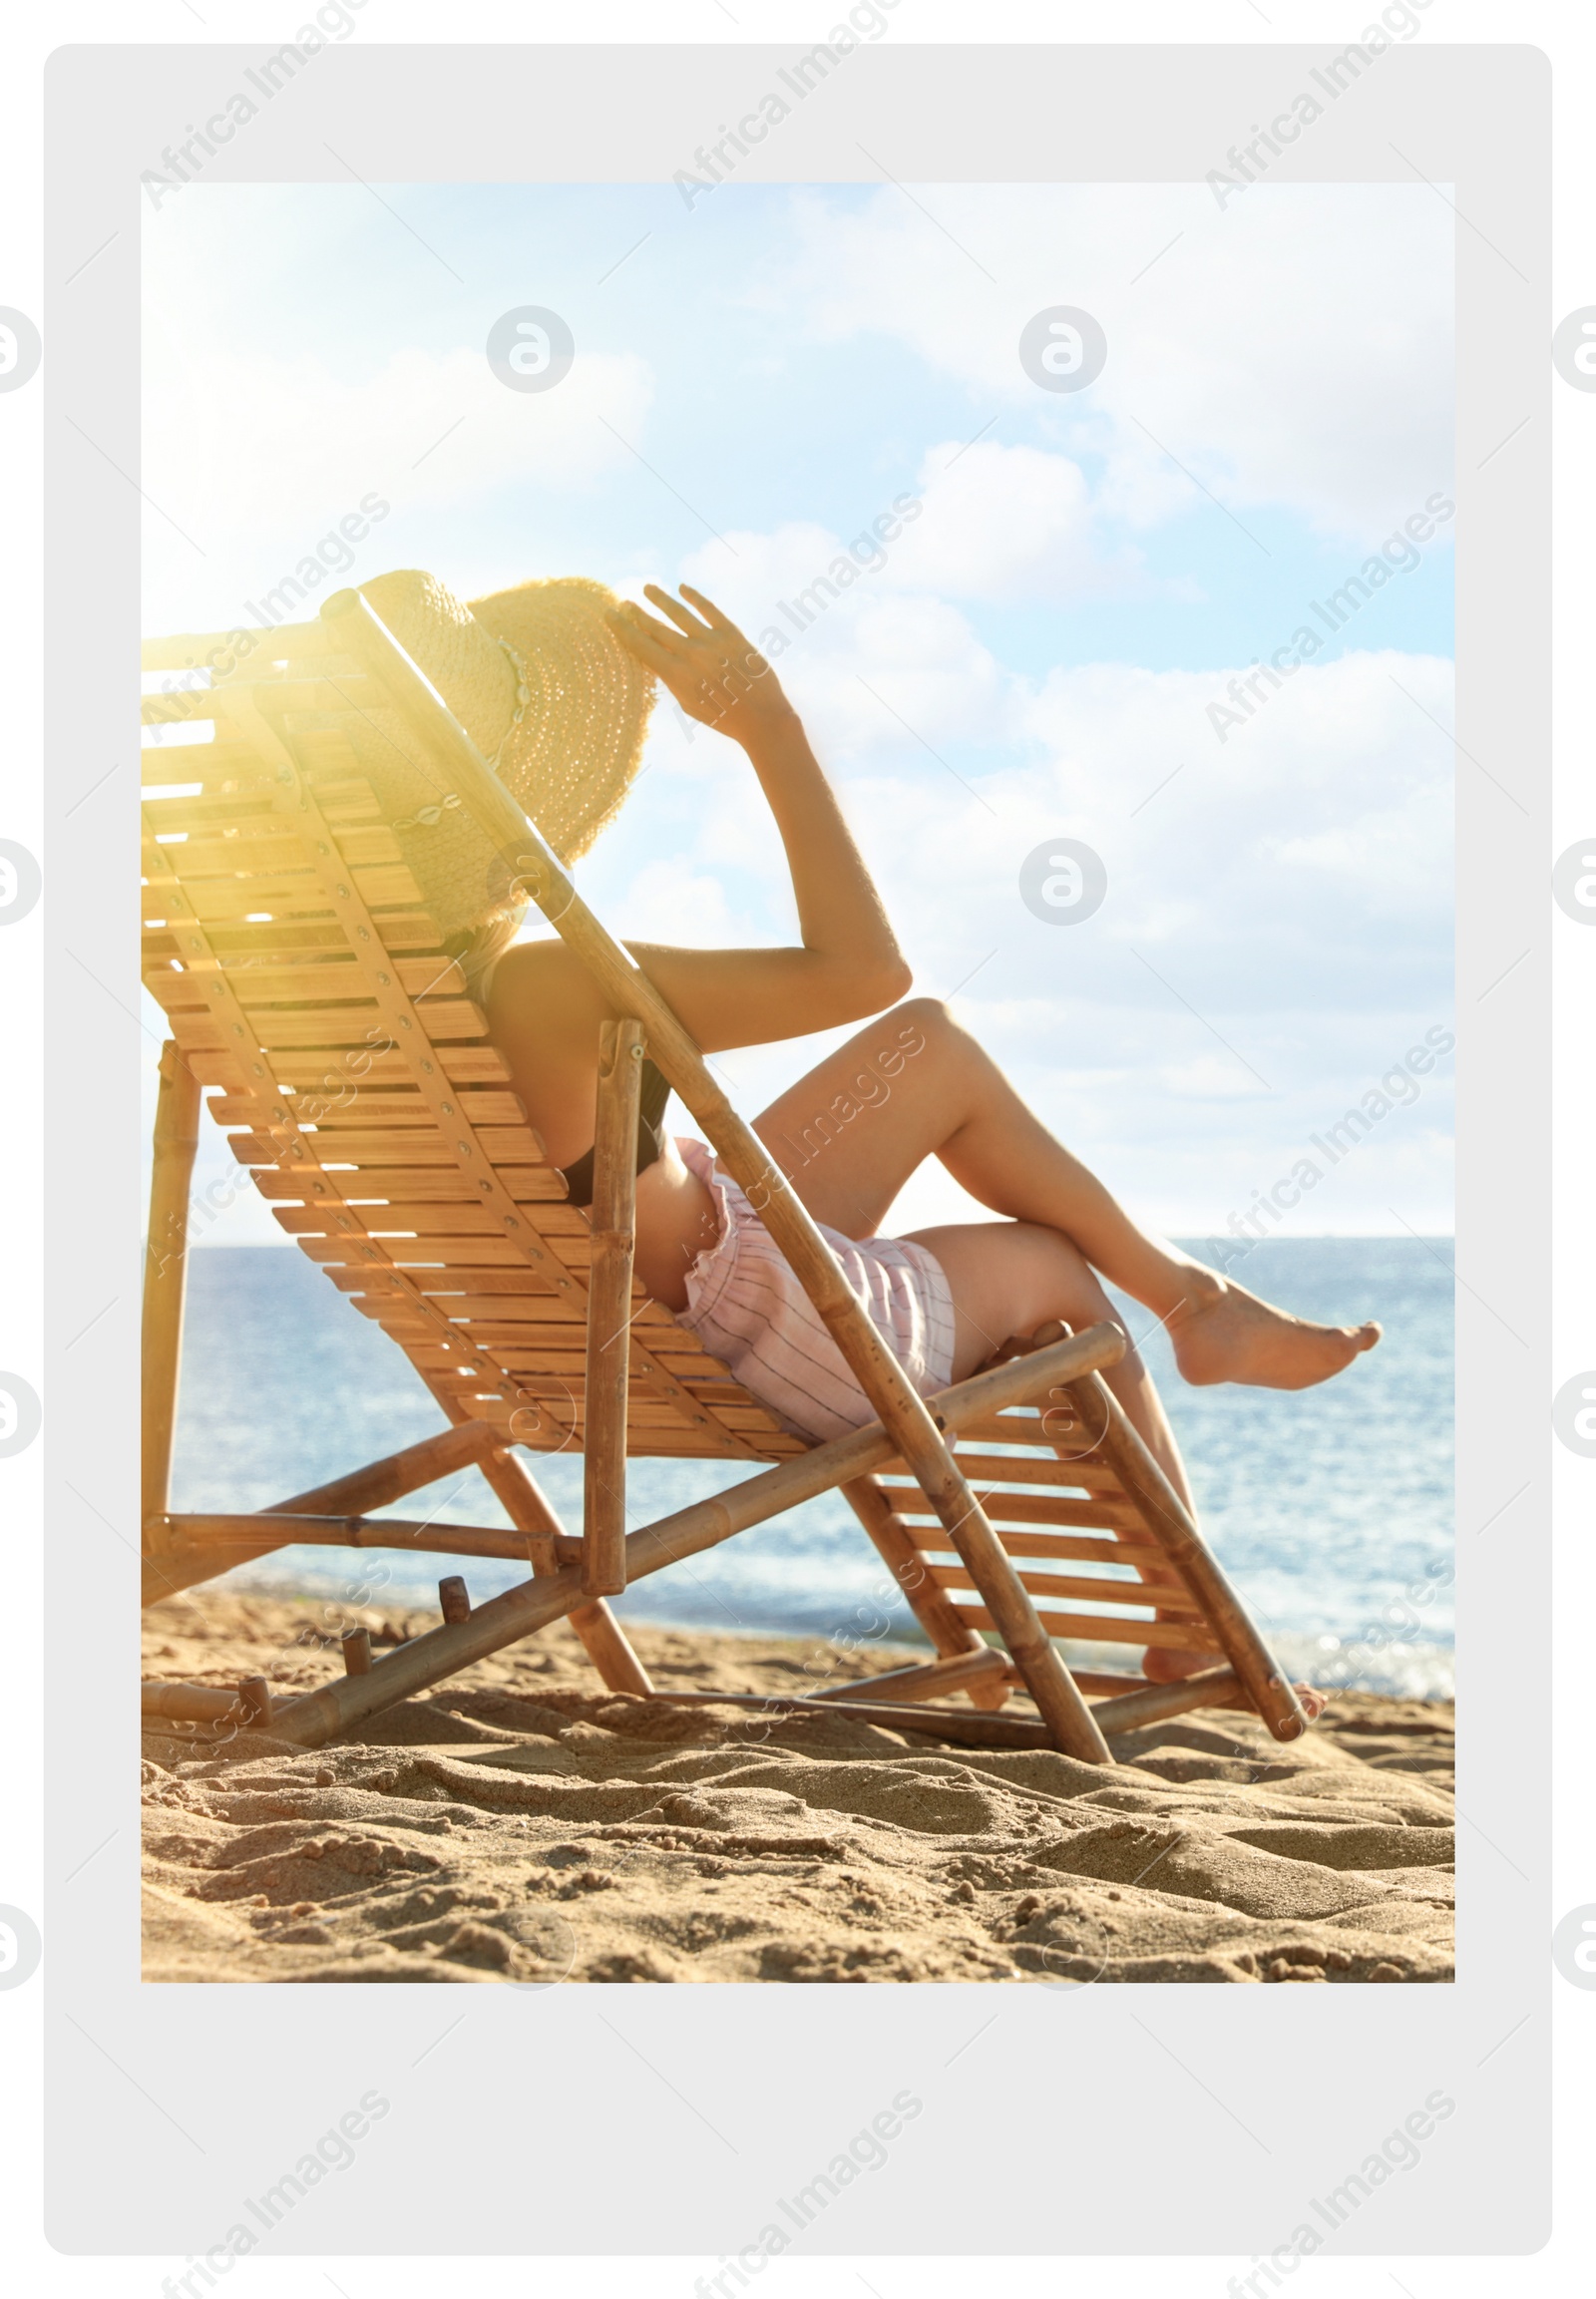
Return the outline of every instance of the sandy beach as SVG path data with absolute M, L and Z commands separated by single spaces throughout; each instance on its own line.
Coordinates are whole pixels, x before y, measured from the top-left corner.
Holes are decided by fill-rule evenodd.
M 145 1733 L 145 1977 L 151 1981 L 600 1982 L 1396 1982 L 1452 1978 L 1452 1713 L 1449 1705 L 1343 1694 L 1310 1736 L 1283 1747 L 1249 1715 L 1204 1711 L 1115 1740 L 1112 1773 L 1042 1749 L 983 1750 L 826 1714 L 789 1717 L 713 1705 L 690 1710 L 602 1691 L 574 1636 L 564 1625 L 373 1721 L 355 1740 L 308 1752 L 260 1731 L 209 1745 L 200 1730 L 165 1725 Z M 317 1644 L 320 1607 L 201 1590 L 145 1613 L 145 1676 L 220 1685 L 261 1673 L 278 1694 L 322 1682 L 337 1662 Z M 638 1628 L 632 1638 L 655 1682 L 682 1691 L 806 1692 L 927 1657 L 902 1647 L 846 1655 L 812 1642 Z M 361 1614 L 379 1646 L 434 1626 L 436 1614 Z

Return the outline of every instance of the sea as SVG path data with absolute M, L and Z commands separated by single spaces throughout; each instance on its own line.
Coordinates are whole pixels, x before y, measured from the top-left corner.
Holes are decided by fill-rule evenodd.
M 1165 1336 L 1142 1308 L 1120 1305 L 1158 1382 L 1185 1457 L 1206 1537 L 1286 1668 L 1318 1685 L 1440 1700 L 1452 1695 L 1453 1292 L 1450 1239 L 1375 1237 L 1260 1241 L 1232 1272 L 1252 1290 L 1303 1316 L 1339 1324 L 1379 1318 L 1386 1338 L 1339 1378 L 1295 1395 L 1233 1385 L 1188 1389 L 1175 1376 Z M 214 1246 L 192 1251 L 173 1488 L 176 1510 L 256 1510 L 416 1441 L 443 1425 L 443 1416 L 399 1350 L 291 1248 Z M 737 1634 L 785 1634 L 846 1644 L 919 1641 L 916 1626 L 845 1501 L 823 1497 L 649 1578 L 611 1602 L 621 1619 Z M 216 1586 L 243 1591 L 312 1594 L 332 1604 L 435 1605 L 438 1576 L 462 1571 L 477 1602 L 526 1577 L 520 1565 L 451 1556 L 291 1547 L 236 1569 Z M 737 1463 L 635 1460 L 628 1468 L 628 1519 L 636 1527 L 756 1471 Z M 475 1470 L 399 1502 L 393 1512 L 455 1524 L 508 1522 Z M 581 1457 L 556 1454 L 531 1463 L 568 1525 L 581 1528 Z M 1100 1666 L 1110 1648 L 1065 1648 L 1079 1666 Z M 1221 1259 L 1210 1242 L 1184 1240 L 1201 1259 Z

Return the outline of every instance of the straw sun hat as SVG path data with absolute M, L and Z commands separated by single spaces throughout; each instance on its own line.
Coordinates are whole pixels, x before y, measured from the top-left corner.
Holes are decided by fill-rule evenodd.
M 637 771 L 652 699 L 653 675 L 623 648 L 603 618 L 619 601 L 604 585 L 585 578 L 536 579 L 464 604 L 430 574 L 400 570 L 360 585 L 368 603 L 422 670 L 549 843 L 568 864 L 585 853 L 618 810 Z M 489 927 L 507 928 L 525 913 L 526 899 L 507 885 L 493 845 L 391 711 L 376 709 L 353 721 L 354 744 L 446 943 Z

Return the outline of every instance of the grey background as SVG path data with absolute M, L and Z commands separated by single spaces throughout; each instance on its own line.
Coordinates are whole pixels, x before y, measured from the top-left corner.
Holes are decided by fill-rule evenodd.
M 1328 2247 L 1385 2253 L 1534 2249 L 1549 2231 L 1546 1893 L 1549 1798 L 1547 1650 L 1548 1007 L 1548 365 L 1549 66 L 1529 48 L 1446 50 L 1418 41 L 1393 50 L 1271 168 L 1270 182 L 1413 179 L 1392 145 L 1457 203 L 1458 741 L 1523 803 L 1521 818 L 1458 761 L 1460 1980 L 1452 1989 L 729 1989 L 142 1988 L 138 1979 L 136 1801 L 130 1748 L 137 1624 L 139 1184 L 134 774 L 118 773 L 93 809 L 65 810 L 137 741 L 140 171 L 237 86 L 262 49 L 65 49 L 49 65 L 46 358 L 50 852 L 49 1487 L 48 2232 L 63 2250 L 202 2253 L 371 2087 L 392 2102 L 347 2168 L 311 2190 L 266 2246 L 280 2251 L 734 2252 L 905 2087 L 925 2102 L 882 2167 L 844 2190 L 798 2247 L 830 2252 L 1265 2253 L 1437 2088 L 1457 2110 Z M 354 41 L 326 52 L 207 165 L 206 180 L 346 181 L 324 139 L 368 182 L 664 179 L 761 92 L 793 49 L 382 49 Z M 1198 180 L 1300 87 L 1321 49 L 914 49 L 889 38 L 860 52 L 740 166 L 739 180 L 874 180 L 861 141 L 902 181 Z M 114 1296 L 81 1351 L 64 1345 Z

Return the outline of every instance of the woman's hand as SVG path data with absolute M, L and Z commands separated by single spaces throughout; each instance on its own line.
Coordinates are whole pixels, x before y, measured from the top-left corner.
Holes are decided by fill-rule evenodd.
M 659 621 L 628 601 L 607 618 L 617 637 L 632 655 L 654 671 L 686 715 L 750 747 L 779 728 L 796 724 L 796 716 L 768 662 L 730 619 L 694 588 L 682 583 L 681 594 L 695 611 L 681 605 L 658 585 L 647 584 L 644 593 L 669 621 Z

